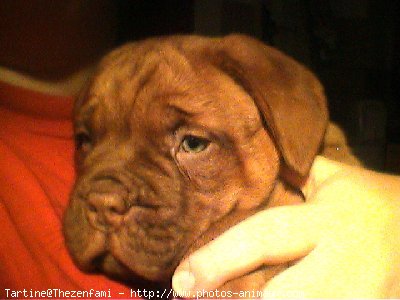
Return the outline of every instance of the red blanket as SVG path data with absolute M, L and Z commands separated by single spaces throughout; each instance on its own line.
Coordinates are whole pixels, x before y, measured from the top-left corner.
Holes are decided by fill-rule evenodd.
M 62 232 L 62 216 L 68 201 L 68 195 L 74 180 L 73 157 L 73 139 L 71 118 L 73 98 L 51 96 L 20 88 L 0 82 L 0 238 L 0 298 L 25 297 L 63 298 L 72 296 L 88 298 L 96 296 L 98 291 L 106 292 L 105 297 L 131 298 L 131 289 L 99 275 L 90 275 L 80 272 L 72 262 L 65 247 Z

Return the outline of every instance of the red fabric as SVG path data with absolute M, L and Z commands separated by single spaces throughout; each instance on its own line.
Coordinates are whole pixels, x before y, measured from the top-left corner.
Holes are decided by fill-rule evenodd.
M 0 82 L 0 283 L 0 299 L 7 296 L 5 289 L 9 289 L 9 298 L 11 291 L 27 290 L 29 293 L 51 289 L 60 289 L 64 291 L 86 291 L 91 289 L 106 291 L 113 297 L 121 297 L 130 298 L 130 288 L 110 280 L 100 275 L 90 275 L 80 272 L 74 265 L 65 248 L 62 232 L 62 216 L 68 202 L 68 195 L 74 179 L 73 156 L 73 141 L 71 115 L 72 115 L 73 98 L 51 96 L 17 87 Z M 24 296 L 19 293 L 19 298 Z

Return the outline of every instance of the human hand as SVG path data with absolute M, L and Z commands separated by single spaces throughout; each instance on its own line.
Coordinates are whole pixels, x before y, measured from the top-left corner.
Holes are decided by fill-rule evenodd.
M 295 264 L 278 275 L 266 284 L 263 293 L 265 298 L 293 297 L 320 298 L 379 298 L 400 297 L 400 177 L 386 175 L 344 165 L 318 156 L 313 166 L 310 177 L 302 189 L 306 199 L 305 205 L 278 207 L 260 212 L 237 225 L 184 260 L 177 269 L 173 278 L 173 287 L 177 292 L 188 291 L 213 290 L 229 280 L 247 273 L 262 265 L 270 265 L 298 260 Z

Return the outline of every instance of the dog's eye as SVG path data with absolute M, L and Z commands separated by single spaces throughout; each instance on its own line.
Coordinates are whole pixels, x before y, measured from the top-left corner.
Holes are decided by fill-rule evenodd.
M 90 136 L 87 133 L 83 132 L 79 132 L 81 133 L 77 133 L 75 137 L 75 144 L 77 149 L 80 150 L 84 151 L 88 150 L 91 144 L 91 140 Z
M 210 142 L 206 139 L 190 135 L 186 136 L 185 136 L 181 144 L 181 148 L 186 152 L 191 153 L 197 153 L 202 151 L 206 149 Z

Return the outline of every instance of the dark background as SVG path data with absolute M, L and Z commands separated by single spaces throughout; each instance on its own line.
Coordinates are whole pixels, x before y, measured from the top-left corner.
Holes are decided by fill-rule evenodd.
M 144 38 L 148 36 L 181 33 L 194 33 L 212 36 L 238 32 L 254 36 L 282 50 L 308 66 L 313 70 L 324 84 L 329 101 L 331 118 L 343 127 L 355 152 L 370 168 L 400 173 L 400 54 L 400 15 L 399 11 L 400 1 L 392 0 L 219 0 L 138 0 L 134 1 L 120 0 L 117 3 L 118 27 L 118 43 Z

